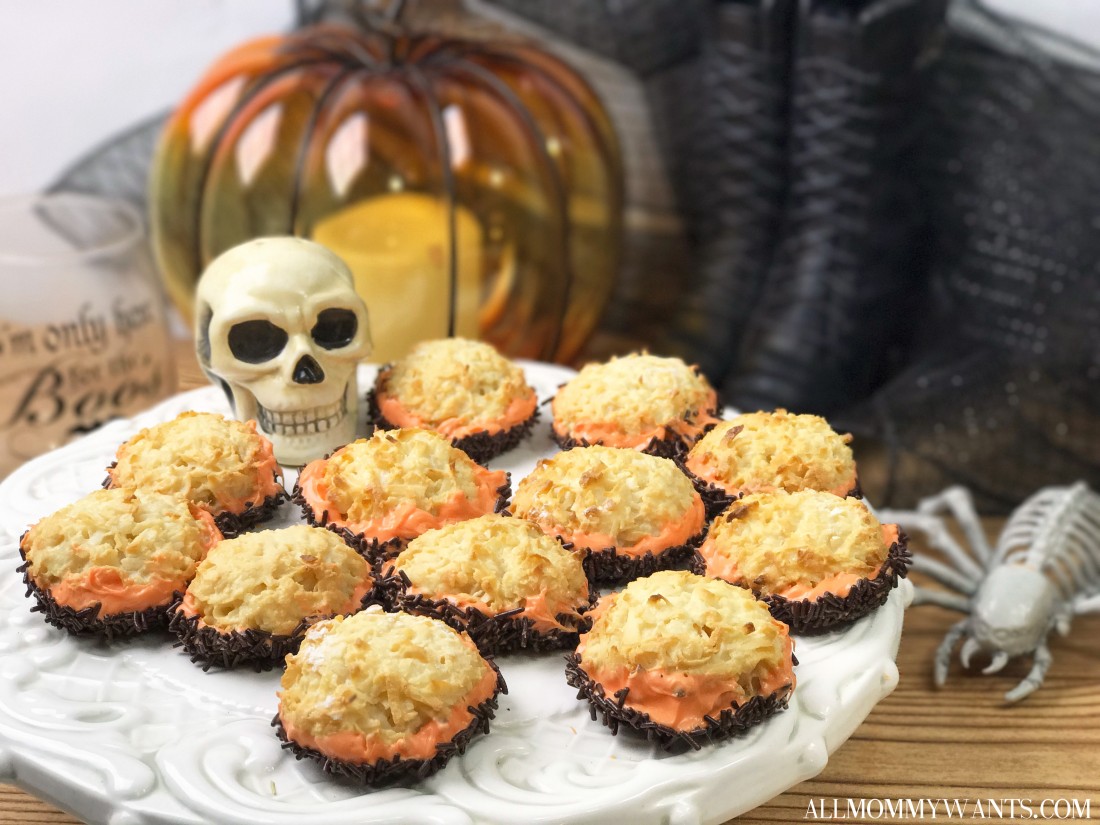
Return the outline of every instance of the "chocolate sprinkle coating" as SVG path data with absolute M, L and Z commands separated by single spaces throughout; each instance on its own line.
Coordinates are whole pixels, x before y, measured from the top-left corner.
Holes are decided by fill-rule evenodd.
M 280 505 L 291 498 L 285 490 L 280 489 L 276 494 L 266 497 L 262 503 L 257 506 L 251 501 L 247 502 L 244 510 L 239 513 L 223 512 L 213 517 L 215 523 L 224 538 L 235 538 L 247 529 L 272 518 Z M 108 474 L 102 484 L 103 489 L 111 489 L 115 487 L 113 479 L 109 471 L 116 466 L 118 462 L 112 462 L 107 468 Z M 279 479 L 277 473 L 274 478 Z
M 682 471 L 689 477 L 704 503 L 708 522 L 712 521 L 730 506 L 733 502 L 743 496 L 745 492 L 730 493 L 720 486 L 696 476 L 687 466 L 682 458 L 673 457 Z M 845 497 L 860 499 L 864 498 L 857 475 L 854 485 Z
M 689 478 L 702 499 L 705 507 L 705 515 L 708 523 L 719 515 L 734 501 L 739 498 L 741 494 L 730 494 L 722 487 L 700 478 L 690 471 L 683 460 L 676 459 L 679 467 Z
M 182 596 L 173 603 L 168 628 L 180 638 L 175 647 L 181 647 L 189 655 L 192 662 L 201 666 L 205 673 L 212 667 L 231 669 L 244 665 L 250 666 L 257 672 L 270 670 L 281 664 L 288 654 L 297 652 L 306 631 L 312 622 L 303 619 L 289 635 L 272 634 L 265 631 L 253 629 L 223 633 L 209 626 L 201 626 L 199 616 L 189 616 L 176 609 L 182 601 Z
M 396 610 L 437 619 L 460 631 L 466 632 L 484 654 L 497 655 L 523 650 L 537 652 L 575 648 L 579 641 L 579 634 L 587 632 L 591 624 L 590 619 L 558 614 L 557 618 L 562 624 L 575 627 L 572 631 L 557 629 L 537 630 L 533 619 L 518 616 L 522 607 L 496 614 L 488 614 L 472 606 L 463 608 L 445 599 L 434 599 L 423 594 L 412 594 L 407 591 L 412 584 L 403 570 L 387 577 L 386 581 L 394 583 L 390 594 L 392 607 Z M 592 608 L 598 598 L 598 592 L 591 588 L 588 603 L 578 609 L 581 614 Z M 387 569 L 387 575 L 392 573 L 393 567 Z
M 684 458 L 694 444 L 717 425 L 717 420 L 705 426 L 701 432 L 693 437 L 669 432 L 662 438 L 653 438 L 641 451 L 654 456 L 676 460 Z M 579 447 L 602 445 L 601 441 L 589 441 L 585 439 L 576 439 L 566 434 L 560 434 L 552 423 L 551 434 L 553 439 L 563 451 Z M 722 403 L 719 399 L 715 406 L 701 410 L 697 414 L 718 418 Z M 689 365 L 695 375 L 710 383 L 698 365 Z M 543 403 L 552 403 L 552 397 Z M 559 389 L 565 386 L 565 383 L 559 385 Z M 684 418 L 690 422 L 692 418 Z
M 537 404 L 534 412 L 528 418 L 512 427 L 494 433 L 484 430 L 451 441 L 452 445 L 466 453 L 472 460 L 484 466 L 492 459 L 518 446 L 531 432 L 540 415 Z M 377 428 L 385 430 L 399 429 L 398 425 L 394 424 L 384 417 L 377 403 L 376 388 L 367 393 L 370 420 Z
M 886 602 L 892 590 L 897 586 L 899 578 L 906 577 L 912 558 L 906 534 L 899 529 L 898 541 L 892 544 L 877 577 L 860 579 L 844 597 L 829 593 L 813 600 L 791 600 L 779 595 L 757 595 L 768 606 L 773 617 L 787 624 L 792 632 L 804 635 L 817 635 L 848 625 L 873 611 Z M 697 552 L 692 561 L 692 571 L 700 575 L 706 575 L 705 560 Z
M 660 438 L 654 437 L 640 451 L 644 453 L 658 457 L 672 459 L 682 459 L 696 442 L 704 435 L 716 426 L 715 422 L 706 426 L 697 436 L 691 437 L 671 432 L 666 433 L 664 437 Z M 585 439 L 576 439 L 571 436 L 561 434 L 552 425 L 551 430 L 552 438 L 563 451 L 579 447 L 587 447 L 603 444 L 599 440 L 591 442 Z M 712 415 L 716 411 L 709 411 Z
M 613 547 L 590 551 L 583 560 L 584 569 L 591 582 L 600 585 L 613 585 L 624 584 L 637 578 L 648 576 L 660 570 L 675 569 L 693 557 L 696 549 L 704 540 L 706 533 L 705 529 L 689 539 L 686 543 L 669 547 L 655 554 L 650 551 L 637 557 L 620 553 Z
M 201 666 L 205 673 L 212 667 L 232 669 L 244 665 L 250 666 L 259 673 L 282 665 L 287 654 L 296 653 L 307 630 L 316 622 L 331 618 L 333 614 L 303 618 L 289 635 L 275 634 L 257 629 L 222 632 L 213 627 L 201 624 L 199 616 L 188 616 L 178 609 L 184 600 L 181 594 L 168 608 L 168 629 L 180 638 L 176 645 L 189 654 L 192 662 Z M 386 604 L 390 583 L 373 578 L 372 585 L 361 601 L 361 608 L 373 604 Z
M 307 522 L 312 526 L 323 527 L 337 534 L 351 547 L 373 564 L 394 558 L 405 548 L 410 540 L 398 537 L 382 542 L 375 538 L 371 538 L 362 533 L 356 533 L 346 527 L 341 527 L 329 521 L 327 509 L 317 516 L 305 496 L 297 480 L 290 500 L 299 505 Z M 511 494 L 510 473 L 506 473 L 506 482 L 497 489 L 498 498 L 494 508 L 494 513 L 501 513 L 507 507 Z
M 291 498 L 284 490 L 273 495 L 268 497 L 258 506 L 253 506 L 253 502 L 248 502 L 244 511 L 237 513 L 224 512 L 214 517 L 214 521 L 225 538 L 235 538 L 247 529 L 271 519 L 281 504 Z
M 690 748 L 697 751 L 705 744 L 710 744 L 737 736 L 773 714 L 786 708 L 794 686 L 788 685 L 767 696 L 756 696 L 739 706 L 732 706 L 721 711 L 717 717 L 706 716 L 704 726 L 688 731 L 681 731 L 656 722 L 647 714 L 624 705 L 630 688 L 624 688 L 609 698 L 601 684 L 591 678 L 583 668 L 579 656 L 574 653 L 566 655 L 566 682 L 579 690 L 577 699 L 586 699 L 590 706 L 590 716 L 595 721 L 601 715 L 603 725 L 609 728 L 613 735 L 618 733 L 620 725 L 624 724 L 644 735 L 647 740 L 656 742 L 668 750 Z
M 101 605 L 97 603 L 80 610 L 58 603 L 48 590 L 40 588 L 31 578 L 29 572 L 30 564 L 23 550 L 21 537 L 19 551 L 23 562 L 15 572 L 22 572 L 27 595 L 35 598 L 36 604 L 31 607 L 31 612 L 41 612 L 47 623 L 78 636 L 98 636 L 110 640 L 129 637 L 166 628 L 168 623 L 168 605 L 156 606 L 140 611 L 131 611 L 99 617 Z
M 330 757 L 315 749 L 303 746 L 289 739 L 278 712 L 271 722 L 284 748 L 292 751 L 297 759 L 311 758 L 319 762 L 323 771 L 332 775 L 348 779 L 365 786 L 380 787 L 403 781 L 417 781 L 425 779 L 439 771 L 454 755 L 464 753 L 471 739 L 479 733 L 488 733 L 490 721 L 493 717 L 498 705 L 498 694 L 507 692 L 507 687 L 498 667 L 491 659 L 485 659 L 497 674 L 497 688 L 493 696 L 475 707 L 467 706 L 473 717 L 469 725 L 447 742 L 437 743 L 434 757 L 424 760 L 402 758 L 399 754 L 392 758 L 370 763 L 359 763 Z
M 873 611 L 886 602 L 891 592 L 898 584 L 898 579 L 906 576 L 912 557 L 907 545 L 907 536 L 899 529 L 899 540 L 892 544 L 878 575 L 871 579 L 861 579 L 843 598 L 829 592 L 816 600 L 790 600 L 778 595 L 760 596 L 775 618 L 788 624 L 792 632 L 808 635 L 815 635 L 848 625 Z

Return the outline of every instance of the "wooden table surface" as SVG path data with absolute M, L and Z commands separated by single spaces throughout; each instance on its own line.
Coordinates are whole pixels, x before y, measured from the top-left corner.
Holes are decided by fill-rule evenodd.
M 976 803 L 990 820 L 988 800 L 1024 800 L 1038 817 L 1044 800 L 1076 800 L 1079 806 L 1089 805 L 1092 818 L 1100 819 L 1100 614 L 1077 619 L 1068 638 L 1052 637 L 1053 664 L 1042 689 L 1020 704 L 1006 707 L 1001 697 L 1028 672 L 1029 660 L 1012 661 L 999 675 L 981 676 L 976 667 L 967 673 L 954 661 L 946 687 L 936 690 L 932 683 L 932 653 L 957 614 L 924 605 L 908 611 L 898 657 L 900 681 L 893 694 L 880 703 L 854 735 L 833 755 L 823 773 L 734 821 L 744 823 L 817 821 L 808 809 L 832 815 L 834 798 L 841 821 L 883 821 L 873 800 L 940 799 L 967 801 L 967 819 L 981 819 Z M 81 821 L 13 787 L 0 785 L 0 825 L 28 825 L 32 823 L 73 823 Z M 206 383 L 186 348 L 181 350 L 180 385 L 185 389 Z M 848 799 L 872 801 L 867 819 L 845 817 Z M 1066 812 L 1065 803 L 1048 803 L 1044 810 Z M 1029 818 L 1018 802 L 1016 818 Z M 1008 801 L 1002 803 L 1005 820 L 1010 810 Z M 990 533 L 999 525 L 990 521 Z M 937 815 L 944 818 L 942 802 Z

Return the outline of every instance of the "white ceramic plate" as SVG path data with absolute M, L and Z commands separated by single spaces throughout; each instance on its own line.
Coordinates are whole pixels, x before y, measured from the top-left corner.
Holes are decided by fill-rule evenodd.
M 755 807 L 821 771 L 832 754 L 897 683 L 896 652 L 911 586 L 905 581 L 880 610 L 841 633 L 797 641 L 797 686 L 789 708 L 735 741 L 673 756 L 629 735 L 610 736 L 566 683 L 560 654 L 503 657 L 499 664 L 509 686 L 489 735 L 478 737 L 466 753 L 422 785 L 369 792 L 332 779 L 281 749 L 269 723 L 275 711 L 278 673 L 203 672 L 162 637 L 113 643 L 74 639 L 33 614 L 18 573 L 17 537 L 35 520 L 98 487 L 119 443 L 143 428 L 190 409 L 229 412 L 221 392 L 212 387 L 182 394 L 133 419 L 115 422 L 72 444 L 28 463 L 0 485 L 0 780 L 15 783 L 90 822 L 129 825 L 168 823 L 239 825 L 407 823 L 576 823 L 605 821 L 610 816 L 629 823 L 720 823 Z M 493 463 L 512 472 L 513 485 L 554 448 L 545 419 L 521 447 Z M 523 365 L 542 399 L 573 373 L 560 367 L 529 363 Z M 275 526 L 298 522 L 297 507 L 283 506 Z M 375 370 L 363 367 L 360 387 L 370 385 Z

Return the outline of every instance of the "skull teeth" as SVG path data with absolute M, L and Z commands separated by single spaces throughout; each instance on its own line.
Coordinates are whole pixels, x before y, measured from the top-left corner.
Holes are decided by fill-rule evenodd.
M 287 411 L 283 412 L 269 410 L 261 406 L 259 408 L 259 425 L 264 432 L 281 436 L 296 436 L 326 432 L 341 423 L 347 414 L 346 397 L 327 406 L 304 410 Z

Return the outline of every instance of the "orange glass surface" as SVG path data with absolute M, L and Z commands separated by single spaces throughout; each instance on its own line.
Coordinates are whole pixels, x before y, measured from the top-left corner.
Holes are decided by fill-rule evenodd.
M 184 313 L 191 314 L 195 284 L 204 267 L 223 250 L 260 235 L 293 234 L 323 242 L 347 261 L 372 315 L 377 361 L 400 357 L 415 341 L 452 334 L 482 337 L 509 355 L 566 361 L 575 356 L 599 319 L 615 281 L 621 242 L 622 185 L 619 149 L 607 115 L 591 88 L 571 68 L 527 43 L 470 42 L 435 36 L 392 36 L 328 25 L 243 44 L 214 65 L 168 123 L 154 163 L 152 208 L 155 248 L 171 294 Z

